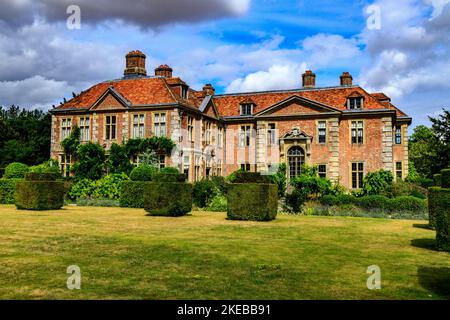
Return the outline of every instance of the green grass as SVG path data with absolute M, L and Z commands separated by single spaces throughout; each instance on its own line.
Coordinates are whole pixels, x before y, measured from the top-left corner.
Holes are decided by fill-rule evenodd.
M 223 213 L 194 212 L 191 216 L 176 218 L 147 217 L 142 209 L 67 207 L 60 211 L 38 212 L 19 211 L 11 206 L 0 206 L 0 299 L 446 299 L 450 298 L 450 254 L 434 250 L 434 232 L 422 227 L 424 221 L 412 221 L 335 217 L 300 217 L 281 215 L 274 221 L 266 223 L 227 221 Z M 381 267 L 382 275 L 382 290 L 372 291 L 366 289 L 367 267 L 375 264 Z M 81 268 L 82 276 L 81 290 L 70 291 L 66 288 L 67 266 L 76 264 Z

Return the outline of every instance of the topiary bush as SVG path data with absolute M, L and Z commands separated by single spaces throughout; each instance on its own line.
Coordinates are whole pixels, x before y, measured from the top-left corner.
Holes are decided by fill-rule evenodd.
M 145 189 L 149 181 L 123 181 L 122 184 L 120 198 L 120 207 L 139 208 L 144 208 L 144 197 Z
M 42 173 L 30 172 L 25 174 L 25 180 L 32 181 L 56 181 L 56 180 L 61 178 L 61 175 L 58 173 Z
M 429 212 L 430 226 L 436 229 L 436 241 L 438 249 L 446 251 L 450 251 L 450 188 L 444 188 L 434 187 L 429 189 Z
M 440 187 L 442 186 L 442 175 L 440 174 L 435 174 L 433 175 L 434 185 Z
M 29 170 L 29 168 L 27 165 L 20 163 L 16 162 L 10 164 L 5 168 L 5 172 L 3 177 L 6 179 L 23 179 L 25 175 Z
M 153 166 L 144 164 L 140 164 L 140 165 L 136 167 L 131 171 L 130 178 L 133 181 L 152 181 L 153 175 L 157 173 L 157 168 Z
M 167 216 L 176 217 L 183 216 L 192 211 L 192 185 L 184 182 L 149 182 L 145 184 L 144 199 L 144 207 L 150 216 Z
M 233 220 L 266 221 L 270 221 L 276 219 L 278 208 L 278 191 L 277 186 L 273 184 L 255 183 L 246 183 L 244 184 L 231 184 L 228 189 L 228 193 L 227 197 L 228 203 L 227 213 L 228 219 Z
M 15 197 L 15 204 L 17 209 L 32 210 L 54 210 L 61 209 L 64 204 L 64 183 L 61 181 L 35 181 L 23 180 L 17 182 Z
M 268 184 L 272 183 L 272 177 L 270 176 L 261 175 L 261 173 L 253 172 L 239 171 L 237 171 L 231 175 L 229 179 L 230 183 L 268 183 Z
M 0 204 L 14 204 L 14 196 L 16 188 L 16 184 L 19 179 L 0 179 Z

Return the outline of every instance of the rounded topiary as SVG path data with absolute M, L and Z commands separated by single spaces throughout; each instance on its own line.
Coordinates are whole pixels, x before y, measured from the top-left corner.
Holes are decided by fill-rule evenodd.
M 130 175 L 130 179 L 133 181 L 152 181 L 153 177 L 153 176 L 157 171 L 157 169 L 150 165 L 142 164 L 133 169 Z
M 167 174 L 178 174 L 179 172 L 180 171 L 176 168 L 172 167 L 165 167 L 160 170 L 160 173 Z
M 9 179 L 23 179 L 25 175 L 29 170 L 28 166 L 22 163 L 15 162 L 8 165 L 5 169 L 4 178 Z

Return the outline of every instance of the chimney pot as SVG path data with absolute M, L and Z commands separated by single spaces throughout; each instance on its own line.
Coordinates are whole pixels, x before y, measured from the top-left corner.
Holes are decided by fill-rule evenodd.
M 316 85 L 316 76 L 311 70 L 307 70 L 302 76 L 302 82 L 303 88 L 314 88 Z
M 349 72 L 342 72 L 344 73 L 340 76 L 340 80 L 341 86 L 351 86 L 353 85 L 352 80 L 353 82 L 353 78 Z
M 165 64 L 166 65 L 162 65 L 155 69 L 155 76 L 159 76 L 167 78 L 172 78 L 173 69 L 167 65 Z
M 124 72 L 124 76 L 127 77 L 140 77 L 145 76 L 147 75 L 146 68 L 146 55 L 140 51 L 138 50 L 137 50 L 129 52 L 126 56 L 126 68 Z

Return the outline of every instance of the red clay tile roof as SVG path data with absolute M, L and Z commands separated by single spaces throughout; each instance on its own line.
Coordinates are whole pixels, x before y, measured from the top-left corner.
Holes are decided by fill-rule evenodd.
M 240 104 L 247 101 L 255 104 L 254 114 L 258 113 L 276 104 L 296 95 L 322 104 L 334 109 L 343 111 L 347 109 L 347 98 L 353 96 L 361 96 L 365 98 L 364 108 L 369 110 L 380 109 L 391 109 L 396 111 L 399 118 L 408 116 L 390 103 L 389 97 L 382 93 L 376 93 L 370 94 L 357 85 L 348 87 L 337 87 L 304 89 L 234 94 L 216 95 L 212 98 L 220 116 L 227 117 L 240 115 Z M 156 105 L 178 103 L 191 108 L 199 109 L 204 97 L 203 92 L 190 89 L 188 99 L 183 99 L 174 87 L 185 82 L 179 78 L 145 77 L 146 78 L 124 79 L 114 80 L 97 84 L 66 103 L 56 108 L 56 110 L 81 109 L 89 108 L 111 87 L 133 106 Z
M 239 116 L 239 107 L 242 100 L 250 98 L 257 104 L 253 113 L 258 113 L 266 109 L 275 104 L 295 95 L 320 103 L 332 108 L 343 111 L 347 109 L 347 98 L 355 93 L 365 98 L 364 108 L 369 110 L 378 109 L 387 109 L 384 105 L 360 87 L 334 87 L 330 88 L 304 89 L 285 91 L 280 91 L 253 93 L 236 94 L 222 95 L 214 96 L 214 101 L 219 113 L 223 116 Z
M 201 103 L 197 98 L 195 93 L 189 95 L 189 99 L 183 99 L 171 89 L 169 84 L 172 80 L 159 77 L 152 77 L 148 78 L 123 79 L 100 83 L 83 92 L 79 95 L 66 103 L 56 108 L 58 110 L 89 108 L 106 92 L 110 86 L 116 90 L 121 95 L 134 106 L 153 105 L 176 103 L 180 103 L 198 109 Z
M 377 93 L 372 93 L 370 94 L 378 100 L 381 101 L 391 101 L 391 99 L 385 94 L 381 92 Z

